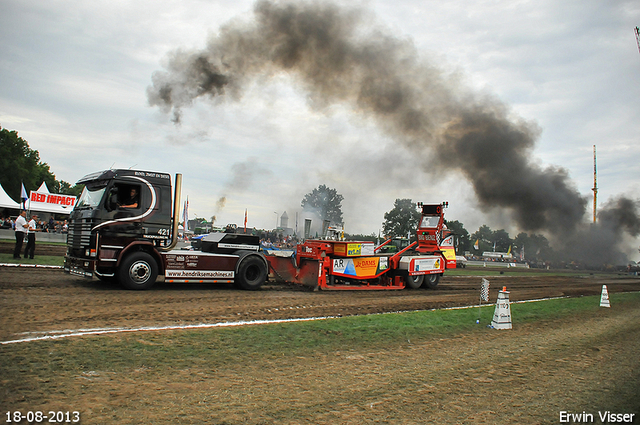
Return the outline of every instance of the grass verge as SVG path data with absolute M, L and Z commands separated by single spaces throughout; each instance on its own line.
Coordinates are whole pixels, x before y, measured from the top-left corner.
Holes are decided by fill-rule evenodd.
M 37 365 L 46 369 L 74 371 L 99 368 L 117 371 L 124 368 L 169 365 L 180 368 L 202 359 L 222 365 L 240 358 L 249 361 L 294 355 L 303 356 L 352 349 L 365 349 L 449 337 L 466 332 L 485 332 L 493 316 L 494 305 L 487 305 L 479 308 L 408 312 L 358 316 L 312 321 L 197 330 L 126 333 L 109 336 L 73 338 L 52 341 L 21 343 L 1 347 L 0 352 L 3 374 L 11 374 L 22 368 Z M 595 314 L 599 309 L 599 297 L 586 297 L 548 300 L 529 303 L 510 304 L 514 326 L 535 322 L 542 324 L 578 314 Z M 610 294 L 612 305 L 640 303 L 640 293 Z M 57 353 L 53 358 L 45 354 L 52 350 Z M 35 356 L 39 359 L 35 363 L 29 359 Z M 480 324 L 475 323 L 480 316 Z
M 0 253 L 0 263 L 16 264 L 35 265 L 59 266 L 63 266 L 64 261 L 64 257 L 60 256 L 36 255 L 34 259 L 23 258 L 19 259 L 14 259 L 12 254 L 6 254 Z

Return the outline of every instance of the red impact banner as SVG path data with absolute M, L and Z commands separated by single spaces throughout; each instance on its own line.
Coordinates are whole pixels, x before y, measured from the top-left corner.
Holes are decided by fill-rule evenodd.
M 54 204 L 64 206 L 69 206 L 73 207 L 76 201 L 76 197 L 69 195 L 62 195 L 46 193 L 35 192 L 31 191 L 30 196 L 31 202 L 36 202 L 50 204 Z

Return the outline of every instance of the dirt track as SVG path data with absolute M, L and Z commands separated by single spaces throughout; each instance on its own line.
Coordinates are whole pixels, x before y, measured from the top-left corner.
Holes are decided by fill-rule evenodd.
M 300 288 L 270 283 L 257 292 L 240 291 L 231 285 L 193 284 L 157 284 L 152 290 L 143 292 L 127 291 L 117 286 L 67 275 L 58 269 L 43 269 L 8 267 L 0 267 L 0 304 L 3 314 L 0 320 L 0 340 L 4 341 L 21 338 L 28 334 L 61 330 L 112 327 L 168 326 L 173 325 L 223 322 L 245 320 L 298 318 L 322 316 L 341 316 L 396 311 L 419 310 L 477 304 L 481 278 L 444 276 L 436 290 L 309 292 Z M 583 277 L 541 276 L 491 276 L 491 301 L 495 302 L 497 291 L 505 285 L 511 292 L 510 297 L 512 301 L 550 297 L 590 295 L 599 295 L 603 284 L 607 284 L 610 293 L 640 290 L 640 280 L 636 277 L 613 275 L 594 275 Z
M 74 350 L 86 350 L 81 338 L 65 344 L 3 344 L 0 406 L 5 410 L 73 410 L 81 413 L 82 423 L 226 424 L 303 423 L 325 424 L 400 423 L 557 424 L 560 411 L 589 412 L 598 417 L 598 411 L 640 415 L 635 404 L 639 396 L 637 352 L 640 348 L 640 312 L 635 304 L 628 304 L 540 323 L 518 324 L 511 332 L 491 331 L 483 327 L 448 338 L 406 339 L 390 346 L 364 348 L 348 344 L 336 351 L 274 353 L 247 361 L 245 357 L 220 358 L 214 344 L 179 341 L 181 333 L 118 334 L 99 339 L 116 363 L 103 364 L 104 358 L 93 358 L 85 351 L 80 354 L 91 366 L 75 363 Z M 14 340 L 69 329 L 190 324 L 259 319 L 345 315 L 475 304 L 479 296 L 480 277 L 444 277 L 436 291 L 308 292 L 295 287 L 270 285 L 257 292 L 240 291 L 229 285 L 172 285 L 161 283 L 148 292 L 125 291 L 114 285 L 69 276 L 58 270 L 0 267 L 0 341 Z M 501 286 L 508 286 L 512 300 L 599 294 L 604 283 L 611 293 L 640 290 L 640 278 L 615 275 L 597 275 L 584 277 L 530 276 L 490 277 L 492 302 Z M 188 346 L 168 365 L 164 356 L 124 356 L 119 351 L 123 346 L 159 347 Z

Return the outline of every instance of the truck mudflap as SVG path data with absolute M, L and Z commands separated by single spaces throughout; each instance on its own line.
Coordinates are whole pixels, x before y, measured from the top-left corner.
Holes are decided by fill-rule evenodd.
M 65 256 L 63 270 L 67 273 L 72 275 L 79 276 L 91 279 L 95 272 L 95 262 L 93 261 L 83 259 L 74 257 Z

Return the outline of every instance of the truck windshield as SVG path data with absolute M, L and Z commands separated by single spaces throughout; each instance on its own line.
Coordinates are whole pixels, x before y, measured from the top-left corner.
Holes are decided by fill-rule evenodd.
M 84 189 L 78 200 L 75 208 L 78 209 L 95 208 L 99 203 L 102 198 L 106 188 L 106 185 L 92 186 L 87 185 Z
M 438 221 L 439 223 L 440 216 L 423 216 L 422 219 L 420 226 L 422 228 L 434 228 L 438 226 Z

